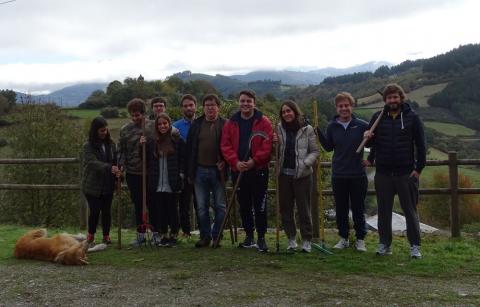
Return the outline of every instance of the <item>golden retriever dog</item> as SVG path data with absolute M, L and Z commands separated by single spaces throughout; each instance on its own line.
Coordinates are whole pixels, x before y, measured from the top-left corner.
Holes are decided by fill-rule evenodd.
M 33 259 L 46 261 L 50 261 L 56 263 L 68 265 L 84 265 L 88 264 L 87 251 L 96 251 L 106 249 L 106 244 L 101 244 L 89 249 L 88 244 L 83 235 L 77 235 L 77 236 L 65 233 L 55 235 L 49 239 L 47 236 L 47 229 L 36 229 L 28 232 L 21 237 L 20 237 L 15 246 L 14 255 L 17 259 Z

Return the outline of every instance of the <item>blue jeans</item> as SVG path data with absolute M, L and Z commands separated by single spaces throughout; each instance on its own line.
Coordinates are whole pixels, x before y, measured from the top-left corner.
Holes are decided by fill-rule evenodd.
M 225 216 L 226 211 L 225 196 L 225 191 L 224 186 L 217 176 L 217 167 L 206 167 L 198 166 L 194 182 L 194 189 L 197 201 L 197 211 L 200 233 L 200 237 L 203 239 L 214 239 L 218 237 L 221 224 Z M 211 223 L 209 211 L 210 195 L 211 193 L 213 196 L 214 222 L 213 229 L 211 229 Z

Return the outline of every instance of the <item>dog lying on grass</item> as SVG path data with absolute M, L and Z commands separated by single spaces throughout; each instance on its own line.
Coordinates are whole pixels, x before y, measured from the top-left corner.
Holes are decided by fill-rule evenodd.
M 99 244 L 89 249 L 88 243 L 84 235 L 73 235 L 65 233 L 55 235 L 49 239 L 47 236 L 47 229 L 38 229 L 36 230 L 32 230 L 20 237 L 15 246 L 14 255 L 17 259 L 33 259 L 45 261 L 50 261 L 56 263 L 68 265 L 88 265 L 87 252 L 91 252 L 103 250 L 107 248 L 106 244 Z

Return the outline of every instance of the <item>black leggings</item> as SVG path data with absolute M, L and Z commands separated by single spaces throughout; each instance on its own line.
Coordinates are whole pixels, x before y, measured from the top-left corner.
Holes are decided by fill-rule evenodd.
M 170 227 L 170 235 L 177 236 L 179 229 L 179 217 L 177 205 L 177 197 L 176 193 L 156 192 L 151 194 L 152 196 L 150 206 L 150 218 L 152 222 L 154 230 L 158 230 L 159 233 L 163 234 L 167 234 Z
M 109 235 L 111 224 L 111 206 L 113 197 L 113 193 L 96 197 L 89 195 L 85 195 L 88 202 L 89 208 L 88 229 L 88 233 L 92 234 L 96 234 L 96 228 L 98 224 L 100 213 L 102 217 L 102 225 L 103 235 Z

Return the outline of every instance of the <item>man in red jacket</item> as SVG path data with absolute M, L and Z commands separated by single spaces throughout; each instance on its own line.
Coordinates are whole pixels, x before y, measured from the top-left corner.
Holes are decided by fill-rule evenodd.
M 265 235 L 267 228 L 267 211 L 266 206 L 268 179 L 268 167 L 272 146 L 272 136 L 273 132 L 270 120 L 255 108 L 256 104 L 256 97 L 254 92 L 250 90 L 242 90 L 239 95 L 239 111 L 234 114 L 225 125 L 222 132 L 221 149 L 224 158 L 232 169 L 232 180 L 235 182 L 240 172 L 243 172 L 237 195 L 243 227 L 246 233 L 245 241 L 238 246 L 242 248 L 249 248 L 256 247 L 261 252 L 267 252 L 268 248 L 265 239 Z M 262 132 L 266 137 L 255 136 L 249 145 L 250 136 L 256 132 Z M 255 226 L 258 234 L 257 244 L 255 244 L 254 235 Z

